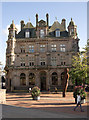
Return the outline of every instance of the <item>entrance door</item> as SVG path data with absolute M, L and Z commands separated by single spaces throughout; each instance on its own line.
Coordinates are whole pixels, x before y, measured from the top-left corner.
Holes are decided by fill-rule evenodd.
M 41 88 L 41 90 L 46 90 L 46 72 L 41 72 L 40 75 Z

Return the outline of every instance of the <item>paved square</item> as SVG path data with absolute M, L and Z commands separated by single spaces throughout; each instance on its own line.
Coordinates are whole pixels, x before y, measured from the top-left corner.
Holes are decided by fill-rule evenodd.
M 46 114 L 48 115 L 48 118 L 52 117 L 53 114 L 55 118 L 58 117 L 63 117 L 68 118 L 73 117 L 74 119 L 74 117 L 78 118 L 76 117 L 86 118 L 87 116 L 87 102 L 84 104 L 82 104 L 84 111 L 85 112 L 80 112 L 80 108 L 76 109 L 76 111 L 73 111 L 73 107 L 74 108 L 76 104 L 75 103 L 75 99 L 73 98 L 73 94 L 72 92 L 68 92 L 66 93 L 66 97 L 64 98 L 63 99 L 62 94 L 61 92 L 57 94 L 50 93 L 52 94 L 47 93 L 45 94 L 41 94 L 40 96 L 40 100 L 37 101 L 32 99 L 30 93 L 7 93 L 6 100 L 6 105 L 11 105 L 9 106 L 12 110 L 11 106 L 13 106 L 16 110 L 16 106 L 19 110 L 20 108 L 25 109 L 26 107 L 26 110 L 24 110 L 29 112 L 27 112 L 26 113 L 26 114 L 28 113 L 28 115 L 30 111 L 28 110 L 35 110 L 33 117 L 34 117 L 34 114 L 35 116 L 36 118 L 37 116 L 35 114 L 39 114 L 38 115 L 38 117 L 43 117 L 44 119 Z M 37 110 L 41 111 L 39 113 L 43 111 L 43 113 L 41 113 L 41 115 L 36 112 L 36 110 L 39 111 Z M 21 113 L 19 113 L 21 111 L 19 111 L 18 110 L 18 114 L 20 118 Z M 25 113 L 25 111 L 24 113 L 23 111 L 24 115 Z M 47 114 L 50 113 L 50 115 Z M 32 115 L 28 116 L 29 117 Z M 4 111 L 4 108 L 3 109 Z M 14 113 L 15 115 L 15 112 Z

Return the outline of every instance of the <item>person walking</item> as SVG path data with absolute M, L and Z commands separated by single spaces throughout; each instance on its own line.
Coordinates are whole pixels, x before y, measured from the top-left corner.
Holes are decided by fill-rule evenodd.
M 74 109 L 74 112 L 79 105 L 80 105 L 81 112 L 85 112 L 84 111 L 82 108 L 81 102 L 81 98 L 80 93 L 78 93 L 77 98 L 77 104 Z

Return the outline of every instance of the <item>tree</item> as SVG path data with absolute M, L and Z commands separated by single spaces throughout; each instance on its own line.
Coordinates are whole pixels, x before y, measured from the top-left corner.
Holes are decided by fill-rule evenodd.
M 84 84 L 88 81 L 86 81 L 87 75 L 87 59 L 86 52 L 83 52 L 79 53 L 77 54 L 79 55 L 73 56 L 72 63 L 72 67 L 69 73 L 70 74 L 70 78 L 72 81 L 74 85 L 79 86 L 77 85 L 82 85 L 82 83 L 84 87 L 86 85 Z
M 86 48 L 82 48 L 85 50 L 81 52 L 83 53 L 86 53 L 87 59 L 87 74 L 86 81 L 89 86 L 89 38 L 87 41 L 87 45 L 84 47 Z
M 88 38 L 86 47 L 87 59 L 87 82 L 89 85 L 89 40 Z

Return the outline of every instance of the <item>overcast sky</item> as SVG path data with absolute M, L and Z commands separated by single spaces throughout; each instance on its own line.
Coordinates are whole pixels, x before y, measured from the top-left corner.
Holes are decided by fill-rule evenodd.
M 9 26 L 12 22 L 13 19 L 15 24 L 19 31 L 20 27 L 20 21 L 23 20 L 24 20 L 26 24 L 29 20 L 29 17 L 34 27 L 36 22 L 35 20 L 35 16 L 37 12 L 39 16 L 39 20 L 42 19 L 46 20 L 46 13 L 50 14 L 49 15 L 49 25 L 52 25 L 55 20 L 55 17 L 57 17 L 57 19 L 61 24 L 61 21 L 64 17 L 66 20 L 66 27 L 68 27 L 70 21 L 72 16 L 74 22 L 77 27 L 78 36 L 80 39 L 79 46 L 81 50 L 85 45 L 87 41 L 87 7 L 89 4 L 87 5 L 87 2 L 41 2 L 43 3 L 39 2 L 2 2 L 2 4 L 0 4 L 0 7 L 2 7 L 2 17 L 1 15 L 2 21 L 2 39 L 0 39 L 1 44 L 0 45 L 0 60 L 5 66 L 5 56 L 6 46 L 6 42 L 8 38 L 8 28 Z M 89 33 L 88 36 L 89 38 Z M 88 8 L 89 10 L 89 7 Z M 89 28 L 89 25 L 88 26 Z

